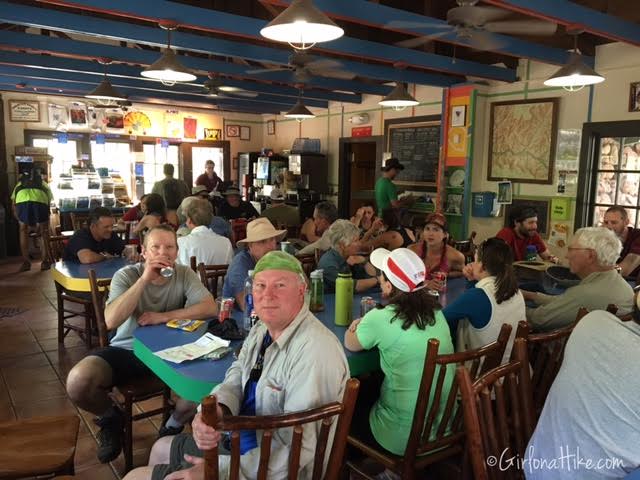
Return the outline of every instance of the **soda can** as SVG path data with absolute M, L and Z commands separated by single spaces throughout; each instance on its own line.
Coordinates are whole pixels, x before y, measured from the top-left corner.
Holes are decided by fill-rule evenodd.
M 223 297 L 218 300 L 218 319 L 220 323 L 222 323 L 231 317 L 232 309 L 233 311 L 234 301 L 235 301 L 233 297 Z
M 439 281 L 442 285 L 441 291 L 446 291 L 447 274 L 445 272 L 437 271 L 432 273 L 432 278 L 437 281 Z
M 162 277 L 168 278 L 172 277 L 174 274 L 174 268 L 172 267 L 163 267 L 160 269 L 160 273 Z
M 361 299 L 360 306 L 360 318 L 364 317 L 366 314 L 376 306 L 376 302 L 373 298 L 369 296 L 366 296 Z

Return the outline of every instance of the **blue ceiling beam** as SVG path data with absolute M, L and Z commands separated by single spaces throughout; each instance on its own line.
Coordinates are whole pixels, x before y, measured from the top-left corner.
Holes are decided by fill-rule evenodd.
M 191 95 L 184 95 L 177 93 L 144 90 L 126 87 L 117 87 L 120 91 L 128 96 L 131 101 L 138 99 L 160 99 L 166 101 L 187 102 L 205 105 L 222 105 L 241 108 L 254 112 L 267 113 L 279 113 L 288 109 L 286 106 L 259 102 L 238 102 L 234 99 L 223 99 L 217 100 Z M 26 75 L 19 75 L 3 66 L 0 66 L 0 77 L 6 83 L 15 85 L 24 84 L 29 87 L 46 88 L 57 94 L 78 96 L 83 97 L 89 90 L 84 82 L 33 77 Z M 85 103 L 92 100 L 84 99 Z
M 5 66 L 4 70 L 12 69 L 19 74 L 39 77 L 82 82 L 96 86 L 103 78 L 103 65 L 95 64 L 96 72 L 82 71 L 81 68 L 86 68 L 86 64 L 93 66 L 90 62 L 68 59 L 31 55 L 0 51 L 0 64 Z M 204 97 L 205 91 L 200 84 L 177 84 L 172 87 L 165 86 L 159 81 L 148 81 L 142 77 L 118 76 L 109 68 L 108 73 L 112 84 L 117 87 L 129 87 L 149 90 L 200 95 Z M 250 101 L 280 104 L 287 106 L 293 106 L 298 98 L 272 95 L 259 95 L 253 98 L 239 97 L 225 92 L 225 98 L 238 99 L 241 103 Z M 312 107 L 327 108 L 329 102 L 315 99 L 306 99 L 305 104 Z M 125 67 L 112 70 L 119 71 L 123 68 L 133 70 L 133 67 Z M 73 70 L 74 66 L 81 70 Z
M 158 27 L 148 27 L 83 15 L 74 14 L 46 9 L 14 4 L 2 1 L 0 5 L 0 21 L 26 26 L 87 35 L 91 35 L 107 39 L 132 42 L 161 47 L 166 45 L 166 33 Z M 176 49 L 233 57 L 238 57 L 256 61 L 287 65 L 290 53 L 286 50 L 208 37 L 177 31 L 172 36 L 172 44 Z M 414 70 L 401 70 L 388 66 L 366 64 L 353 61 L 342 61 L 344 68 L 359 75 L 385 81 L 398 81 L 443 87 L 447 87 L 460 80 L 444 75 L 419 72 Z M 145 12 L 159 11 L 156 1 L 149 2 L 137 1 L 135 2 L 116 2 L 113 6 L 124 7 L 131 5 L 141 6 Z M 397 55 L 392 61 L 398 61 Z M 379 44 L 372 44 L 373 49 Z M 410 51 L 404 49 L 398 51 Z
M 40 3 L 62 4 L 97 12 L 102 12 L 151 21 L 170 19 L 185 27 L 243 36 L 244 37 L 265 40 L 258 32 L 269 22 L 259 19 L 235 15 L 220 11 L 186 5 L 164 0 L 138 0 L 134 2 L 122 0 L 40 0 Z M 342 37 L 335 41 L 319 46 L 323 51 L 348 55 L 357 58 L 367 58 L 394 64 L 399 61 L 409 66 L 425 68 L 458 75 L 471 75 L 490 79 L 510 82 L 515 80 L 516 74 L 514 70 L 463 60 L 452 63 L 450 57 L 347 37 Z M 360 64 L 348 61 L 343 61 L 345 68 L 354 71 Z M 377 76 L 372 78 L 380 78 L 384 80 L 399 80 L 395 78 Z M 153 15 L 149 12 L 161 12 L 162 16 Z M 367 75 L 364 71 L 359 74 Z M 340 2 L 347 4 L 351 2 Z
M 389 28 L 389 30 L 420 36 L 438 34 L 443 31 L 436 26 L 448 26 L 446 21 L 383 5 L 364 0 L 315 0 L 313 4 L 330 16 L 357 23 L 382 28 L 391 21 L 399 21 L 425 23 L 425 26 L 413 28 Z M 493 49 L 492 51 L 520 58 L 527 58 L 542 62 L 562 65 L 569 61 L 569 55 L 565 50 L 536 44 L 505 35 L 492 34 L 500 46 Z M 473 48 L 473 42 L 457 36 L 455 32 L 446 35 L 438 36 L 437 40 Z M 260 0 L 271 4 L 287 6 L 291 0 Z M 527 3 L 532 3 L 531 0 L 521 0 Z M 481 76 L 469 72 L 468 75 Z M 538 0 L 534 2 L 537 8 Z M 549 0 L 551 4 L 556 0 Z
M 577 25 L 583 28 L 588 32 L 613 40 L 640 46 L 640 26 L 636 23 L 630 22 L 618 17 L 606 14 L 581 5 L 564 0 L 484 0 L 488 3 L 500 7 L 553 21 L 567 26 Z M 637 0 L 628 0 L 630 9 L 633 3 L 635 8 Z
M 134 64 L 149 65 L 156 61 L 159 56 L 158 52 L 62 38 L 0 30 L 0 45 L 22 49 L 77 56 L 86 58 L 107 57 L 117 61 Z M 353 99 L 353 94 L 320 90 L 316 88 L 332 90 L 350 91 L 384 96 L 390 92 L 392 87 L 348 80 L 333 79 L 314 77 L 308 84 L 304 94 L 305 98 L 314 98 L 323 100 L 346 101 Z M 248 78 L 247 67 L 243 65 L 196 57 L 181 56 L 181 61 L 190 68 L 201 71 L 232 75 Z M 292 84 L 296 83 L 294 76 L 289 72 L 280 72 L 269 77 L 274 81 Z M 258 80 L 266 80 L 259 77 L 254 77 Z M 278 89 L 274 88 L 272 93 L 276 93 Z

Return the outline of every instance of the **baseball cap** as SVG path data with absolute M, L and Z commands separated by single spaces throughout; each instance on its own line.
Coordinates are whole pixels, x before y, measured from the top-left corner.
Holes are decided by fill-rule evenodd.
M 392 251 L 382 248 L 378 248 L 371 253 L 370 257 L 370 261 L 373 266 L 384 272 L 387 278 L 397 289 L 409 293 L 418 290 L 422 288 L 426 273 L 424 264 L 421 258 L 414 252 L 406 248 L 399 248 Z
M 448 230 L 446 217 L 442 213 L 436 212 L 428 215 L 425 220 L 425 225 L 430 224 L 437 225 L 445 232 L 449 231 Z
M 283 191 L 278 188 L 273 188 L 270 194 L 271 201 L 272 200 L 284 200 L 284 195 Z
M 254 275 L 266 270 L 282 270 L 304 275 L 304 272 L 300 261 L 294 256 L 288 253 L 278 250 L 269 252 L 262 257 L 256 264 L 253 270 Z

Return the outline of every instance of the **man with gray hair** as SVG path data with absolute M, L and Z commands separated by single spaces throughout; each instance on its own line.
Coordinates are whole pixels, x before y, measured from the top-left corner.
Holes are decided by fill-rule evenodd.
M 535 330 L 548 331 L 566 326 L 575 321 L 577 311 L 581 306 L 591 310 L 605 309 L 608 304 L 616 304 L 622 314 L 632 311 L 633 291 L 631 287 L 615 268 L 622 246 L 620 241 L 612 231 L 602 227 L 587 227 L 576 231 L 568 247 L 567 257 L 570 270 L 581 279 L 580 283 L 559 296 L 553 296 L 534 292 L 522 291 L 526 301 L 533 301 L 541 306 L 527 309 L 527 320 L 531 323 Z
M 350 272 L 354 280 L 354 290 L 359 293 L 377 286 L 377 278 L 375 268 L 362 256 L 356 254 L 361 250 L 360 230 L 348 220 L 340 219 L 334 222 L 326 232 L 331 248 L 323 254 L 318 263 L 318 269 L 323 269 L 323 276 L 325 292 L 330 293 L 335 292 L 336 281 L 339 273 Z
M 311 227 L 315 234 L 322 236 L 297 252 L 298 255 L 313 254 L 316 249 L 323 251 L 327 250 L 332 247 L 328 235 L 328 229 L 338 218 L 338 213 L 336 207 L 330 202 L 324 201 L 317 204 L 314 210 L 313 218 L 306 221 L 303 225 L 300 233 L 303 234 Z

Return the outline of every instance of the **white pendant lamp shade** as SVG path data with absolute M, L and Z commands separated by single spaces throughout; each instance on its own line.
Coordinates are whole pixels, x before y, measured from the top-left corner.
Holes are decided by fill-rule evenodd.
M 291 4 L 279 15 L 260 31 L 261 35 L 272 40 L 289 43 L 295 48 L 307 49 L 317 43 L 334 40 L 344 35 L 344 31 L 328 17 L 314 6 L 311 0 L 293 0 Z
M 386 107 L 390 107 L 396 110 L 403 110 L 408 107 L 418 105 L 419 103 L 413 96 L 409 94 L 404 84 L 399 81 L 391 92 L 379 102 L 379 105 Z
M 593 69 L 584 63 L 579 54 L 574 54 L 572 60 L 566 65 L 562 67 L 548 79 L 544 81 L 544 85 L 554 87 L 562 87 L 569 91 L 581 90 L 584 86 L 600 83 L 606 79 Z
M 178 82 L 185 82 L 194 81 L 198 78 L 193 73 L 180 62 L 171 48 L 168 48 L 158 60 L 141 72 L 141 75 L 147 78 L 159 80 L 164 84 L 170 86 Z
M 295 119 L 299 121 L 302 121 L 306 119 L 315 118 L 315 115 L 303 104 L 302 99 L 299 98 L 295 105 L 287 112 L 286 112 L 283 117 Z

